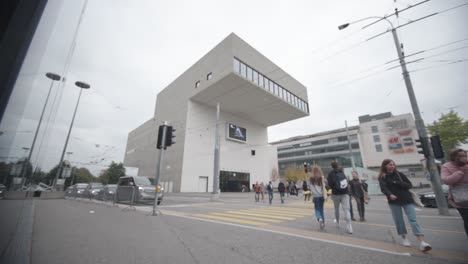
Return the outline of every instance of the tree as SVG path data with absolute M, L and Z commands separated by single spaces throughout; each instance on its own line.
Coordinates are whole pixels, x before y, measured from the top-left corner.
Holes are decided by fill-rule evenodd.
M 280 177 L 279 178 L 279 174 L 276 168 L 274 168 L 272 169 L 271 180 L 272 182 L 276 182 L 278 181 Z
M 70 178 L 66 179 L 69 180 L 71 183 L 72 179 L 74 183 L 89 183 L 98 181 L 98 177 L 97 179 L 87 168 L 82 167 L 80 168 L 74 167 L 72 170 L 72 174 Z
M 291 182 L 296 182 L 305 180 L 307 175 L 304 170 L 303 168 L 299 168 L 292 166 L 288 166 L 285 171 L 285 173 L 286 181 Z
M 126 175 L 125 174 L 126 172 L 122 162 L 116 164 L 113 160 L 112 162 L 102 175 L 99 177 L 101 182 L 104 184 L 115 184 L 117 183 L 119 178 Z
M 446 155 L 448 154 L 448 151 L 461 145 L 462 144 L 467 142 L 468 136 L 468 121 L 464 121 L 463 118 L 459 117 L 457 113 L 452 110 L 446 114 L 442 114 L 440 118 L 431 125 L 427 126 L 429 131 L 431 135 L 439 135 L 443 149 Z

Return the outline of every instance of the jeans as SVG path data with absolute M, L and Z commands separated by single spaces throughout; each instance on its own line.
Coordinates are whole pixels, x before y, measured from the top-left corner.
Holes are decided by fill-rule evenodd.
M 468 237 L 468 208 L 457 208 L 457 209 L 459 212 L 464 222 L 464 225 L 465 231 Z
M 281 203 L 284 203 L 284 199 L 285 193 L 284 192 L 280 192 L 280 195 Z
M 259 202 L 260 196 L 260 192 L 256 192 L 255 195 L 255 201 L 258 202 Z
M 394 204 L 389 204 L 394 222 L 395 223 L 398 235 L 406 235 L 407 233 L 406 227 L 405 224 L 403 217 L 402 209 L 404 210 L 412 229 L 414 235 L 417 236 L 423 235 L 422 231 L 418 223 L 417 224 L 416 216 L 415 205 L 412 203 L 404 205 Z
M 269 198 L 269 202 L 271 205 L 273 198 L 273 192 L 271 191 L 268 192 Z
M 317 220 L 321 220 L 320 219 L 324 222 L 325 222 L 324 213 L 324 198 L 322 197 L 314 197 L 313 200 L 315 211 L 315 213 Z
M 356 201 L 358 212 L 361 220 L 365 218 L 364 215 L 365 211 L 364 202 L 364 197 L 354 197 Z
M 338 224 L 340 218 L 340 214 L 339 210 L 340 204 L 345 214 L 345 219 L 348 224 L 351 222 L 350 207 L 350 199 L 348 194 L 343 194 L 345 195 L 332 195 L 332 199 L 334 203 L 335 213 L 335 218 Z

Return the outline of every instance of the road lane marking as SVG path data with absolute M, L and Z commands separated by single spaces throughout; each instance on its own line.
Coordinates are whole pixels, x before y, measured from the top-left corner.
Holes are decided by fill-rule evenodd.
M 231 222 L 245 224 L 255 226 L 260 226 L 268 224 L 266 223 L 262 223 L 246 220 L 239 219 L 235 219 L 231 218 L 218 216 L 205 214 L 197 214 L 193 215 L 195 219 L 204 220 L 199 218 L 206 218 Z M 218 222 L 222 223 L 221 221 Z M 224 222 L 224 223 L 228 224 L 225 222 Z
M 263 214 L 255 213 L 250 213 L 247 211 L 229 211 L 229 213 L 236 214 L 246 215 L 259 216 L 265 217 L 267 215 Z M 272 215 L 268 215 L 268 218 L 271 218 L 285 220 L 295 220 L 296 218 L 280 216 Z
M 278 223 L 282 222 L 282 221 L 270 219 L 268 219 L 264 217 L 263 218 L 259 217 L 249 216 L 243 215 L 239 215 L 227 213 L 210 213 L 210 215 L 216 215 L 221 216 L 238 218 L 251 220 L 255 220 L 263 222 Z

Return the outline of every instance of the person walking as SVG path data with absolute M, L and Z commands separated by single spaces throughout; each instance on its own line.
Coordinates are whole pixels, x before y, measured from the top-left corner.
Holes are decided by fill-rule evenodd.
M 282 203 L 284 203 L 284 199 L 286 188 L 284 183 L 282 182 L 284 181 L 280 181 L 280 183 L 278 185 L 278 191 L 280 195 L 281 204 Z
M 315 164 L 312 170 L 312 175 L 309 181 L 311 194 L 313 198 L 312 200 L 314 204 L 315 214 L 316 218 L 319 223 L 320 229 L 325 229 L 324 203 L 326 199 L 327 193 L 325 188 L 326 184 L 321 168 Z
M 418 239 L 420 243 L 419 247 L 421 251 L 426 252 L 432 249 L 431 245 L 430 245 L 424 241 L 424 235 L 417 221 L 414 201 L 409 190 L 412 188 L 412 184 L 405 175 L 397 170 L 395 162 L 390 159 L 384 159 L 381 165 L 379 176 L 379 182 L 382 193 L 386 195 L 393 219 L 398 233 L 402 238 L 402 244 L 407 247 L 411 246 L 411 242 L 407 237 L 407 232 L 403 216 L 402 209 L 404 210 L 412 229 L 413 233 Z
M 311 196 L 311 192 L 308 186 L 307 180 L 304 180 L 303 183 L 302 187 L 304 196 L 304 202 L 309 201 L 310 201 Z
M 450 204 L 453 207 L 457 209 L 464 222 L 464 228 L 468 237 L 468 201 L 461 199 L 457 197 L 458 192 L 468 195 L 468 161 L 466 152 L 462 149 L 454 149 L 449 152 L 449 157 L 450 161 L 442 165 L 441 176 L 442 182 L 449 186 L 449 195 L 448 200 Z M 455 190 L 455 198 L 454 195 L 454 188 Z
M 346 225 L 346 232 L 352 235 L 353 229 L 351 224 L 350 205 L 350 200 L 348 185 L 348 180 L 344 174 L 342 169 L 336 161 L 331 162 L 332 171 L 328 175 L 327 179 L 328 185 L 332 191 L 332 199 L 334 204 L 336 224 L 337 228 L 339 228 L 340 214 L 339 209 L 340 203 L 345 215 Z
M 259 202 L 260 198 L 261 187 L 259 183 L 258 184 L 258 180 L 254 186 L 255 198 L 256 203 L 257 202 Z
M 350 190 L 351 196 L 355 199 L 357 207 L 361 222 L 365 221 L 365 194 L 367 191 L 367 184 L 360 180 L 358 173 L 354 171 L 352 174 L 353 179 L 350 182 Z
M 271 181 L 270 180 L 267 186 L 267 189 L 269 197 L 269 202 L 270 206 L 272 204 L 273 196 L 273 186 Z
M 291 183 L 289 182 L 287 182 L 286 191 L 287 197 L 291 196 L 290 195 L 290 189 Z
M 261 198 L 262 202 L 266 202 L 264 200 L 265 187 L 263 181 L 260 185 L 261 189 Z

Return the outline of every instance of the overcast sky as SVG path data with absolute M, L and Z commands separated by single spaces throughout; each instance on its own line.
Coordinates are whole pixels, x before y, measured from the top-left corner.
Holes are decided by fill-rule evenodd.
M 385 64 L 397 58 L 397 52 L 390 32 L 367 42 L 366 40 L 390 28 L 384 20 L 365 29 L 360 28 L 374 20 L 358 22 L 339 32 L 337 25 L 372 16 L 382 16 L 393 13 L 395 8 L 402 10 L 423 0 L 299 1 L 243 1 L 218 1 L 89 0 L 78 33 L 65 87 L 52 90 L 55 101 L 45 118 L 49 123 L 45 135 L 41 133 L 39 139 L 43 147 L 36 146 L 35 162 L 46 169 L 58 162 L 79 90 L 72 84 L 78 80 L 91 84 L 91 89 L 83 92 L 68 150 L 74 153 L 70 158 L 79 166 L 87 166 L 96 174 L 112 161 L 123 161 L 125 147 L 128 133 L 153 116 L 157 94 L 229 34 L 233 32 L 307 87 L 310 116 L 268 128 L 270 142 L 298 135 L 305 135 L 344 127 L 345 120 L 351 125 L 358 125 L 358 116 L 391 111 L 394 115 L 412 112 L 400 68 L 396 62 Z M 425 123 L 430 123 L 452 108 L 467 120 L 468 62 L 468 4 L 399 28 L 398 32 L 406 55 L 425 50 L 426 52 L 407 58 L 407 62 L 424 58 L 408 65 L 417 99 Z M 42 74 L 52 71 L 62 74 L 84 1 L 50 0 L 40 26 L 48 27 L 41 39 L 45 46 L 41 53 L 40 63 L 31 73 L 23 69 L 17 85 L 24 83 L 33 87 L 18 131 L 33 131 L 38 119 L 50 82 Z M 395 27 L 428 15 L 465 4 L 466 0 L 432 0 L 390 18 Z M 22 153 L 21 146 L 31 144 L 31 133 L 17 134 L 13 147 L 17 155 Z M 41 36 L 35 36 L 35 42 L 40 43 Z

